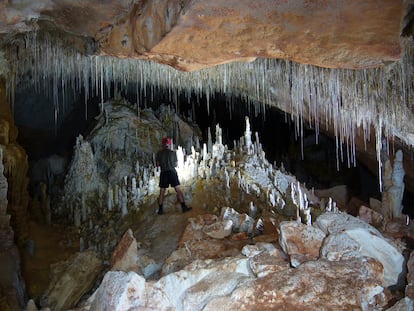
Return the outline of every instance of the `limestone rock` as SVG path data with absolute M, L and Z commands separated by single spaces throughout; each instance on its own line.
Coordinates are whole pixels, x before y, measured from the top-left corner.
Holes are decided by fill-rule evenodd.
M 409 298 L 410 297 L 406 297 L 400 300 L 391 307 L 386 310 L 389 311 L 403 311 L 401 310 L 408 311 L 413 311 L 414 309 L 414 300 Z
M 316 224 L 325 232 L 329 233 L 323 244 L 321 253 L 327 258 L 331 260 L 339 260 L 344 256 L 344 258 L 365 256 L 374 258 L 382 264 L 384 273 L 384 286 L 388 287 L 397 283 L 400 274 L 403 268 L 404 258 L 397 248 L 384 238 L 378 230 L 361 220 L 352 216 L 342 213 L 324 213 L 316 220 Z
M 312 260 L 319 258 L 319 252 L 326 234 L 318 228 L 302 224 L 295 221 L 280 222 L 280 230 L 279 243 L 285 253 L 289 255 L 291 266 L 296 267 L 305 261 Z
M 216 239 L 222 239 L 229 236 L 232 232 L 233 224 L 232 220 L 223 220 L 210 225 L 208 225 L 203 228 L 203 232 L 205 233 L 209 236 Z
M 137 242 L 131 229 L 128 229 L 124 234 L 114 251 L 110 259 L 110 269 L 113 270 L 125 271 L 126 272 L 133 271 L 137 272 L 139 269 L 138 262 L 137 264 L 138 258 Z
M 77 253 L 71 257 L 66 261 L 51 266 L 52 276 L 50 284 L 41 303 L 42 307 L 48 306 L 55 310 L 66 310 L 75 305 L 84 294 L 92 287 L 97 276 L 101 269 L 101 261 L 93 251 L 84 251 L 86 252 Z
M 90 311 L 107 311 L 111 310 L 116 311 L 132 310 L 145 307 L 145 279 L 134 272 L 110 271 L 106 273 L 104 278 L 99 287 L 90 299 L 92 303 L 90 307 Z
M 19 251 L 15 243 L 15 235 L 10 223 L 10 215 L 7 214 L 8 202 L 7 196 L 8 192 L 8 182 L 4 174 L 3 157 L 3 147 L 0 147 L 0 292 L 2 295 L 2 299 L 0 299 L 0 309 L 8 310 L 21 309 L 24 305 L 26 297 L 25 296 L 25 283 L 21 275 L 21 263 Z M 9 180 L 13 183 L 13 178 Z M 18 183 L 15 187 L 19 188 Z
M 209 286 L 212 285 L 209 275 L 214 276 L 218 279 L 221 290 L 231 287 L 237 287 L 236 284 L 242 281 L 246 277 L 252 277 L 248 264 L 248 259 L 240 257 L 225 258 L 221 260 L 198 260 L 194 261 L 183 269 L 177 272 L 169 274 L 153 284 L 153 287 L 161 290 L 168 299 L 171 308 L 179 310 L 179 306 L 185 306 L 187 298 L 191 301 L 193 301 L 192 293 L 202 294 L 201 290 L 203 287 L 205 291 L 209 291 Z M 220 294 L 210 290 L 210 299 Z M 189 292 L 190 295 L 187 296 L 187 290 L 193 288 Z M 155 303 L 160 299 L 154 297 Z M 192 308 L 183 310 L 194 310 Z M 231 277 L 228 277 L 232 274 L 235 274 Z M 225 282 L 227 278 L 229 283 Z M 225 275 L 227 277 L 220 277 Z
M 249 277 L 244 274 L 235 272 L 224 272 L 220 273 L 211 273 L 206 276 L 195 284 L 187 289 L 183 294 L 182 299 L 183 299 L 182 308 L 184 310 L 203 310 L 205 305 L 210 301 L 212 297 L 223 296 L 230 294 L 238 285 Z M 176 309 L 180 309 L 179 305 Z
M 329 198 L 329 197 L 333 199 L 341 209 L 345 209 L 349 200 L 348 194 L 348 190 L 346 185 L 341 185 L 326 189 L 315 190 L 315 194 L 320 198 Z
M 327 212 L 320 215 L 316 220 L 315 225 L 322 230 L 326 234 L 330 234 L 334 233 L 339 232 L 345 229 L 356 228 L 366 228 L 371 230 L 377 235 L 381 236 L 380 232 L 376 229 L 362 220 L 345 213 L 331 213 Z
M 346 212 L 354 216 L 357 216 L 360 208 L 362 205 L 366 205 L 366 203 L 362 200 L 358 198 L 354 197 L 352 197 L 349 201 L 346 208 Z
M 382 203 L 381 201 L 374 198 L 369 198 L 369 207 L 375 211 L 379 213 L 383 212 L 382 211 Z
M 407 219 L 403 219 L 399 218 L 401 219 L 396 219 L 389 221 L 386 223 L 384 231 L 387 236 L 391 236 L 395 239 L 402 238 L 407 238 L 414 239 L 414 233 L 413 226 L 411 225 L 407 225 L 406 223 Z
M 38 311 L 37 307 L 35 303 L 31 298 L 27 303 L 25 311 Z
M 162 267 L 162 275 L 167 275 L 173 272 L 178 271 L 190 263 L 192 259 L 190 254 L 188 250 L 185 248 L 179 248 L 171 253 L 171 254 L 165 261 Z
M 196 260 L 181 270 L 163 277 L 157 281 L 148 281 L 133 272 L 109 271 L 100 286 L 80 310 L 157 310 L 161 311 L 174 310 L 288 310 L 354 310 L 370 310 L 381 309 L 388 304 L 389 297 L 380 283 L 382 267 L 378 261 L 370 258 L 354 259 L 332 262 L 323 259 L 304 263 L 295 269 L 281 266 L 281 271 L 268 269 L 272 264 L 271 258 L 276 259 L 275 254 L 267 257 L 272 251 L 270 246 L 265 244 L 256 247 L 263 252 L 248 258 L 239 256 L 220 260 Z M 256 262 L 266 267 L 262 277 L 257 278 L 250 272 L 250 261 L 256 256 L 265 256 Z
M 269 243 L 257 243 L 255 244 L 248 244 L 243 247 L 241 252 L 244 256 L 248 257 L 252 257 L 257 255 L 263 252 L 268 251 L 272 251 L 276 248 L 275 247 L 273 244 Z
M 412 251 L 410 255 L 409 259 L 407 263 L 407 271 L 408 269 L 407 278 L 407 285 L 405 291 L 406 296 L 411 299 L 414 299 L 414 251 Z
M 383 166 L 383 171 L 382 175 L 383 181 L 382 204 L 382 208 L 384 216 L 388 219 L 398 218 L 402 216 L 402 208 L 403 210 L 402 202 L 405 185 L 404 184 L 404 177 L 405 173 L 403 165 L 403 154 L 401 150 L 398 150 L 395 155 L 393 165 L 391 165 L 390 161 L 391 160 L 387 158 Z
M 384 224 L 384 216 L 381 214 L 363 205 L 361 206 L 360 206 L 358 214 L 359 218 L 377 228 L 382 228 Z
M 156 263 L 155 260 L 144 254 L 140 254 L 137 262 L 139 267 L 142 274 L 146 279 L 148 278 L 157 272 L 161 269 L 161 264 Z
M 266 251 L 272 251 L 276 248 L 275 247 L 273 244 L 269 243 L 258 243 L 251 245 L 249 244 L 244 246 L 241 252 L 241 253 L 247 257 L 252 257 Z
M 271 250 L 266 250 L 258 254 L 257 254 L 250 258 L 249 263 L 250 267 L 255 275 L 260 278 L 275 272 L 290 269 L 289 261 L 287 256 L 279 249 L 275 248 Z
M 340 6 L 335 2 L 304 2 L 299 1 L 279 2 L 258 1 L 253 4 L 246 0 L 230 3 L 218 1 L 174 1 L 138 2 L 131 5 L 130 1 L 107 1 L 103 4 L 95 1 L 88 1 L 81 4 L 75 1 L 67 1 L 56 4 L 47 1 L 18 3 L 6 2 L 2 5 L 3 18 L 0 23 L 0 33 L 23 32 L 36 29 L 41 25 L 35 21 L 49 20 L 59 31 L 98 42 L 96 53 L 127 57 L 156 59 L 162 63 L 187 70 L 191 70 L 237 60 L 250 60 L 257 57 L 288 58 L 294 61 L 314 64 L 319 66 L 356 68 L 379 66 L 385 62 L 398 59 L 401 48 L 400 36 L 405 12 L 405 3 L 397 1 L 350 1 Z M 83 53 L 85 44 L 77 43 Z
M 347 261 L 331 262 L 325 260 L 311 261 L 301 264 L 298 268 L 283 270 L 244 283 L 233 291 L 231 295 L 214 298 L 205 306 L 204 311 L 221 310 L 223 305 L 227 311 L 250 310 L 375 310 L 383 308 L 387 303 L 390 297 L 384 292 L 379 280 L 378 270 L 381 270 L 381 265 L 375 259 L 367 259 L 366 261 L 352 260 Z

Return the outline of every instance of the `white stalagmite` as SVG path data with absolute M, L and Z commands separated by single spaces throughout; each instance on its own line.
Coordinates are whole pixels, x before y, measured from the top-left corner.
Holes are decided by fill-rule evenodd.
M 245 120 L 245 128 L 244 139 L 245 147 L 249 154 L 251 152 L 252 144 L 251 138 L 251 134 L 249 118 L 246 115 Z
M 398 218 L 402 217 L 402 211 L 403 207 L 402 202 L 405 185 L 404 184 L 404 177 L 405 173 L 403 165 L 403 154 L 401 150 L 398 150 L 395 155 L 394 162 L 392 166 L 389 158 L 386 159 L 383 166 L 383 174 L 382 174 L 384 190 L 382 194 L 382 207 L 384 216 L 388 219 Z
M 212 139 L 211 130 L 209 126 L 208 129 L 208 134 L 207 132 L 208 138 L 208 146 L 207 150 L 210 154 L 212 151 L 212 145 L 213 147 Z
M 215 142 L 212 146 L 212 151 L 211 151 L 213 160 L 214 159 L 216 159 L 219 161 L 223 159 L 225 148 L 223 144 L 222 143 L 222 130 L 219 125 L 218 123 L 216 126 L 216 138 Z
M 257 209 L 254 205 L 253 202 L 250 202 L 249 207 L 249 216 L 253 218 L 253 219 L 255 218 L 257 213 Z

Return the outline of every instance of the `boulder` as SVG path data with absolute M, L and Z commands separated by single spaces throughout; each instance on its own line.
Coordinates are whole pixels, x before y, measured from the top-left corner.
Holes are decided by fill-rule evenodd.
M 381 285 L 378 272 L 381 268 L 381 264 L 374 259 L 352 260 L 333 262 L 323 260 L 311 261 L 301 264 L 297 269 L 286 269 L 252 280 L 244 282 L 229 295 L 211 299 L 203 310 L 205 311 L 222 310 L 224 305 L 226 311 L 250 310 L 381 310 L 388 302 L 390 298 L 386 293 Z
M 382 202 L 380 200 L 373 198 L 369 198 L 369 207 L 375 211 L 379 213 L 382 213 Z
M 275 248 L 270 250 L 265 250 L 255 255 L 249 259 L 249 265 L 255 275 L 260 278 L 275 272 L 286 270 L 290 268 L 288 257 L 279 249 Z
M 258 243 L 251 245 L 249 244 L 244 246 L 242 249 L 241 253 L 247 257 L 252 257 L 266 251 L 272 251 L 276 248 L 273 244 L 269 243 Z
M 414 231 L 412 226 L 408 225 L 407 224 L 407 219 L 403 219 L 399 218 L 401 219 L 394 219 L 387 222 L 384 230 L 387 235 L 392 237 L 395 239 L 401 238 L 405 238 L 414 239 Z
M 170 274 L 153 283 L 152 288 L 157 290 L 157 296 L 148 297 L 152 305 L 163 305 L 163 302 L 166 298 L 170 304 L 170 308 L 174 310 L 200 310 L 200 304 L 194 305 L 194 299 L 197 295 L 201 299 L 207 299 L 202 292 L 209 292 L 209 299 L 219 296 L 232 293 L 231 291 L 248 278 L 253 277 L 249 268 L 248 259 L 244 257 L 239 256 L 235 257 L 229 257 L 219 260 L 196 260 L 181 270 Z M 217 292 L 210 289 L 215 286 L 211 278 L 217 279 Z M 155 309 L 158 310 L 168 310 L 166 309 Z M 183 307 L 188 305 L 188 309 Z
M 348 190 L 346 185 L 341 185 L 326 189 L 315 190 L 315 194 L 320 198 L 327 198 L 325 199 L 331 198 L 336 202 L 339 208 L 344 209 L 345 209 L 349 200 L 348 194 Z
M 95 252 L 91 251 L 87 251 L 77 253 L 64 262 L 60 262 L 51 266 L 51 270 L 52 276 L 50 284 L 41 302 L 41 306 L 44 307 L 48 306 L 53 310 L 66 310 L 74 306 L 85 293 L 91 289 L 102 267 L 101 261 Z
M 280 223 L 279 231 L 280 229 L 279 243 L 285 253 L 289 255 L 291 266 L 296 267 L 306 261 L 319 258 L 319 252 L 326 234 L 317 227 L 302 224 L 295 221 L 286 221 Z
M 181 270 L 167 275 L 156 281 L 148 281 L 134 272 L 110 271 L 106 274 L 100 286 L 79 311 L 110 310 L 156 310 L 160 311 L 177 310 L 268 310 L 368 310 L 381 309 L 387 305 L 390 298 L 381 285 L 381 264 L 373 258 L 367 258 L 338 261 L 329 261 L 325 259 L 303 263 L 296 269 L 290 268 L 285 260 L 285 266 L 281 265 L 279 270 L 271 270 L 281 262 L 276 259 L 280 255 L 279 259 L 283 259 L 283 253 L 268 244 L 245 247 L 243 252 L 251 257 L 238 256 L 219 260 L 196 260 Z M 252 266 L 259 269 L 262 276 L 256 277 L 251 270 Z
M 363 205 L 359 208 L 358 214 L 359 218 L 377 228 L 382 228 L 384 224 L 384 216 L 381 214 Z
M 407 278 L 407 285 L 405 291 L 406 296 L 412 299 L 414 299 L 414 251 L 411 251 L 411 253 L 407 263 L 407 271 L 408 269 Z
M 216 239 L 222 239 L 229 236 L 231 234 L 233 226 L 233 221 L 229 219 L 227 220 L 219 221 L 215 223 L 208 225 L 204 226 L 203 231 L 205 233 L 209 236 Z
M 348 213 L 354 216 L 357 216 L 360 208 L 362 205 L 366 205 L 365 201 L 362 200 L 356 197 L 352 197 L 349 201 L 346 208 L 347 213 Z
M 414 309 L 414 300 L 409 298 L 410 297 L 406 297 L 402 299 L 401 299 L 391 307 L 386 310 L 389 311 L 403 311 L 401 310 L 408 311 L 413 311 Z
M 89 299 L 92 302 L 89 311 L 113 311 L 134 310 L 145 307 L 145 279 L 134 272 L 114 271 L 108 271 L 105 275 L 99 287 Z
M 183 293 L 182 310 L 196 311 L 203 310 L 205 305 L 210 301 L 212 297 L 223 296 L 230 294 L 240 283 L 249 278 L 249 277 L 244 274 L 236 272 L 224 272 L 218 273 L 212 272 L 190 287 Z M 180 310 L 180 305 L 178 305 L 176 309 Z
M 124 234 L 114 251 L 110 259 L 110 270 L 126 271 L 125 272 L 133 271 L 137 272 L 139 270 L 138 259 L 137 241 L 136 240 L 131 229 L 128 229 Z
M 342 260 L 346 258 L 355 257 L 355 258 L 363 256 L 374 258 L 382 264 L 384 273 L 383 277 L 384 281 L 382 285 L 387 287 L 398 283 L 398 279 L 403 268 L 404 258 L 397 248 L 382 236 L 378 230 L 361 220 L 350 215 L 342 213 L 324 213 L 317 218 L 316 225 L 329 235 L 324 241 L 321 252 L 322 256 L 330 260 Z

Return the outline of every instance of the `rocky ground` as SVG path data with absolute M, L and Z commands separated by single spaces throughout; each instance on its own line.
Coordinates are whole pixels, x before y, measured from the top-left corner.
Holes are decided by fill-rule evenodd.
M 216 127 L 215 144 L 211 140 L 184 156 L 183 149 L 177 148 L 178 170 L 187 204 L 194 209 L 183 214 L 173 189 L 168 190 L 164 204 L 164 215 L 157 215 L 158 177 L 160 172 L 152 165 L 151 155 L 160 137 L 169 129 L 173 132 L 179 122 L 184 129 L 185 123 L 167 109 L 157 114 L 147 110 L 138 115 L 126 102 L 120 100 L 106 106 L 100 123 L 90 136 L 78 138 L 69 172 L 66 176 L 62 203 L 52 211 L 44 198 L 32 207 L 32 213 L 38 221 L 48 219 L 47 214 L 66 220 L 62 224 L 32 223 L 29 243 L 24 258 L 24 272 L 29 276 L 28 291 L 31 298 L 27 310 L 124 310 L 397 310 L 412 310 L 414 286 L 414 244 L 414 225 L 404 215 L 390 219 L 381 214 L 381 202 L 374 200 L 366 203 L 346 198 L 343 186 L 317 191 L 308 189 L 282 168 L 273 167 L 266 159 L 257 136 L 253 142 L 248 118 L 244 135 L 232 151 L 222 144 L 220 126 Z M 187 125 L 187 135 L 180 136 L 183 141 L 196 141 L 192 128 Z M 351 216 L 346 210 L 352 210 L 358 217 Z

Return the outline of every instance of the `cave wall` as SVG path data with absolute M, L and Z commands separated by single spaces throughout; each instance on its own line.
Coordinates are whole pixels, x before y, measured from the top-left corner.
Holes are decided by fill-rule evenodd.
M 0 80 L 0 146 L 2 150 L 1 164 L 0 185 L 1 190 L 0 199 L 0 292 L 0 309 L 5 310 L 16 310 L 24 308 L 26 304 L 25 284 L 21 274 L 19 246 L 23 247 L 27 239 L 28 229 L 28 206 L 29 198 L 27 190 L 28 178 L 27 179 L 28 165 L 27 155 L 25 151 L 17 142 L 17 131 L 6 95 L 4 80 Z

